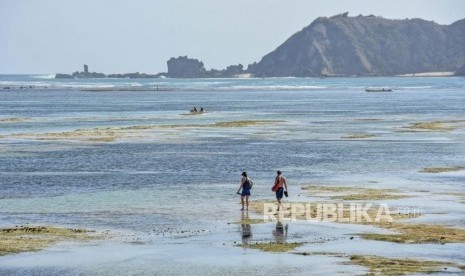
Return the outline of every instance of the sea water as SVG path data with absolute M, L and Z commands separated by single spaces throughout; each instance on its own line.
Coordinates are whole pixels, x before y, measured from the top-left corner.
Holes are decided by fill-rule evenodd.
M 0 226 L 30 225 L 55 225 L 120 233 L 123 242 L 102 242 L 95 246 L 56 247 L 37 253 L 27 253 L 0 258 L 0 272 L 8 274 L 150 274 L 181 274 L 190 272 L 209 274 L 273 273 L 274 263 L 266 253 L 245 252 L 233 245 L 240 240 L 240 228 L 230 223 L 241 219 L 239 199 L 236 195 L 242 171 L 247 171 L 255 183 L 252 199 L 274 199 L 270 190 L 276 170 L 281 170 L 288 179 L 291 201 L 298 201 L 295 195 L 306 196 L 299 188 L 308 184 L 388 188 L 396 188 L 410 194 L 423 190 L 431 193 L 398 204 L 432 213 L 447 213 L 443 216 L 425 216 L 426 221 L 465 227 L 462 203 L 451 203 L 448 194 L 465 192 L 465 176 L 462 172 L 439 174 L 421 173 L 422 168 L 465 166 L 465 78 L 303 78 L 239 79 L 84 79 L 57 80 L 43 75 L 1 75 L 0 89 Z M 109 128 L 120 129 L 135 129 L 131 134 L 108 141 L 86 141 L 52 134 Z M 282 268 L 292 274 L 330 270 L 337 262 L 330 257 L 314 257 L 312 269 L 299 257 L 287 256 Z M 338 237 L 347 233 L 319 226 L 312 228 L 290 225 L 294 240 L 304 240 L 306 235 Z M 409 127 L 415 122 L 438 122 L 453 123 L 454 128 L 441 131 L 412 131 Z M 464 259 L 459 247 L 451 245 L 433 250 L 436 258 L 447 260 Z M 268 240 L 274 227 L 256 225 L 254 240 Z M 256 121 L 260 123 L 244 127 L 212 127 L 217 122 Z M 366 93 L 367 87 L 393 89 L 388 93 Z M 200 115 L 188 115 L 193 106 L 207 111 Z M 368 138 L 352 139 L 350 135 L 369 134 Z M 257 255 L 251 264 L 246 260 L 250 254 Z M 133 240 L 141 241 L 141 246 L 134 246 Z M 217 260 L 204 263 L 209 257 Z M 415 252 L 426 250 L 420 246 Z M 327 245 L 332 250 L 338 245 Z

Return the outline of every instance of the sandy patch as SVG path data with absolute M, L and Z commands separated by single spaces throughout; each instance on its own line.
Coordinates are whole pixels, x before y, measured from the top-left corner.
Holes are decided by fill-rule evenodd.
M 413 123 L 408 126 L 403 127 L 404 131 L 450 131 L 454 130 L 458 128 L 463 128 L 465 120 L 446 120 L 444 121 L 420 122 Z
M 393 189 L 378 189 L 370 188 L 352 187 L 330 186 L 306 186 L 301 189 L 310 191 L 310 195 L 315 196 L 328 196 L 334 200 L 342 200 L 346 201 L 353 200 L 388 200 L 399 199 L 408 197 L 409 196 L 400 193 L 400 191 Z
M 463 166 L 457 166 L 453 167 L 428 167 L 421 170 L 421 172 L 426 173 L 437 173 L 450 172 L 454 172 L 458 171 L 465 170 L 465 167 Z
M 443 262 L 426 260 L 422 260 L 406 258 L 390 258 L 375 256 L 353 255 L 347 263 L 350 264 L 360 265 L 369 268 L 369 275 L 385 275 L 392 276 L 397 275 L 418 274 L 438 272 L 442 272 L 447 271 L 447 267 L 452 267 L 459 268 L 455 263 Z
M 423 130 L 442 131 L 450 130 L 454 129 L 450 127 L 446 127 L 443 122 L 435 121 L 437 122 L 420 122 L 414 123 L 409 126 L 406 127 L 406 128 L 414 130 Z
M 12 117 L 8 118 L 0 118 L 0 123 L 10 123 L 23 122 L 28 120 L 28 118 L 16 117 Z
M 384 226 L 384 228 L 397 231 L 399 234 L 373 234 L 375 233 L 361 234 L 360 236 L 366 239 L 382 241 L 386 241 L 400 243 L 465 243 L 465 229 L 454 228 L 446 226 L 440 225 L 414 224 L 406 223 L 395 223 Z
M 341 138 L 346 139 L 363 139 L 377 137 L 377 135 L 371 134 L 350 134 L 346 136 L 342 136 Z
M 239 245 L 244 248 L 257 249 L 267 252 L 287 252 L 293 250 L 298 247 L 302 245 L 304 243 L 288 243 L 268 242 L 262 242 L 258 243 L 246 243 Z
M 338 200 L 389 200 L 400 199 L 408 197 L 407 195 L 400 194 L 396 194 L 390 193 L 394 190 L 388 189 L 364 189 L 359 192 L 354 194 L 336 196 L 332 196 L 331 199 Z
M 206 124 L 164 125 L 140 125 L 124 127 L 109 127 L 103 128 L 81 129 L 66 132 L 44 133 L 31 134 L 27 133 L 13 134 L 4 137 L 45 140 L 70 140 L 94 142 L 110 142 L 125 138 L 131 138 L 140 139 L 153 137 L 153 131 L 180 130 L 187 130 L 193 128 L 231 128 L 248 127 L 258 125 L 274 124 L 279 121 L 231 121 L 227 122 L 219 122 L 211 124 Z
M 34 135 L 39 139 L 44 140 L 64 140 L 62 139 L 78 140 L 96 142 L 110 142 L 122 137 L 122 134 L 118 130 L 108 129 L 100 129 L 96 128 L 94 129 L 90 129 L 88 130 L 84 129 L 80 129 L 73 131 L 68 132 L 52 133 L 48 133 Z
M 55 227 L 46 227 L 42 226 L 32 227 L 22 227 L 8 228 L 0 229 L 0 256 L 11 254 L 32 251 L 37 251 L 53 245 L 59 242 L 68 241 L 88 241 L 98 238 L 93 232 L 81 229 L 71 229 Z
M 246 218 L 248 219 L 242 219 L 239 221 L 231 222 L 234 224 L 259 224 L 264 223 L 264 220 L 262 219 L 252 219 Z
M 294 252 L 292 253 L 296 255 L 309 256 L 326 256 L 343 257 L 347 257 L 347 255 L 342 253 L 332 252 Z

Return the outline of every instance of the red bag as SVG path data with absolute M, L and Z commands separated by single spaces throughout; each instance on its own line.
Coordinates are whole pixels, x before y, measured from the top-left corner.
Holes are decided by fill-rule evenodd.
M 279 188 L 279 180 L 277 176 L 275 179 L 275 183 L 272 188 L 271 187 L 272 192 L 276 192 Z
M 275 183 L 271 189 L 272 192 L 276 192 L 277 191 L 279 187 L 279 183 L 276 183 L 276 185 Z

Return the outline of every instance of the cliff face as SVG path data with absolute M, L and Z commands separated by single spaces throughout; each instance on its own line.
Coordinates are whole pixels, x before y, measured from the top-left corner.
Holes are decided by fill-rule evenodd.
M 307 27 L 292 36 L 275 50 L 263 57 L 261 61 L 249 66 L 248 71 L 258 77 L 311 76 L 345 76 L 358 75 L 362 76 L 406 74 L 411 73 L 439 71 L 454 71 L 465 62 L 465 20 L 458 21 L 448 26 L 441 25 L 420 19 L 400 20 L 390 20 L 372 16 L 349 17 L 345 14 L 329 18 L 318 18 Z

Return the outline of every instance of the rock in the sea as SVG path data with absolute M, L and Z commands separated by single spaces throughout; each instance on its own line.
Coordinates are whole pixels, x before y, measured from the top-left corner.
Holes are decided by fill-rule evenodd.
M 185 56 L 181 56 L 177 58 L 172 58 L 167 61 L 168 70 L 167 77 L 178 78 L 198 78 L 207 77 L 207 72 L 204 66 L 203 62 L 196 59 L 192 59 Z

